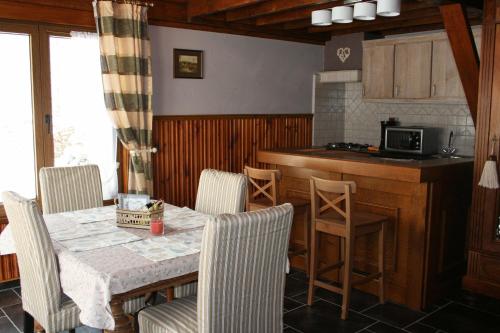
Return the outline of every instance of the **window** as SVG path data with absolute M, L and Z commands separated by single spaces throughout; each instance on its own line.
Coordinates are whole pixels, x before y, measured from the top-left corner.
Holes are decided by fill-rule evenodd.
M 52 120 L 52 129 L 54 152 L 54 166 L 68 166 L 86 164 L 98 164 L 101 172 L 104 199 L 109 199 L 115 197 L 117 193 L 116 151 L 116 136 L 110 119 L 105 108 L 100 68 L 99 47 L 97 34 L 81 33 L 73 33 L 71 37 L 57 36 L 49 36 L 50 57 Z
M 30 25 L 17 25 L 0 22 L 0 89 L 2 97 L 0 107 L 0 146 L 3 156 L 0 166 L 0 192 L 8 190 L 15 191 L 26 197 L 33 198 L 38 197 L 37 175 L 40 168 L 46 166 L 69 166 L 93 163 L 99 165 L 103 187 L 103 195 L 105 199 L 112 199 L 118 191 L 116 152 L 117 139 L 110 119 L 105 109 L 100 71 L 99 43 L 96 34 L 82 33 L 75 33 L 71 37 L 70 30 L 65 28 Z
M 2 154 L 2 161 L 0 165 L 0 191 L 13 190 L 24 196 L 31 198 L 36 197 L 36 175 L 33 104 L 32 85 L 31 38 L 30 33 L 6 32 L 0 32 L 0 74 L 0 89 L 1 93 L 0 116 L 0 138 Z

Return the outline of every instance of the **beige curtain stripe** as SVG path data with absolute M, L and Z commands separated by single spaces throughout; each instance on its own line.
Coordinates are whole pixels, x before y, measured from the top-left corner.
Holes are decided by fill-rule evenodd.
M 103 87 L 105 93 L 120 93 L 120 91 L 126 94 L 132 94 L 135 92 L 145 95 L 151 96 L 152 86 L 153 82 L 151 76 L 124 75 L 118 74 L 103 74 Z
M 129 131 L 128 128 L 134 128 L 131 135 L 135 135 L 134 131 L 138 131 L 142 130 L 151 131 L 147 125 L 149 122 L 149 118 L 152 118 L 152 111 L 145 114 L 140 114 L 137 112 L 127 112 L 119 110 L 108 112 L 112 120 L 116 124 L 120 124 L 115 128 L 118 130 L 125 130 Z M 138 118 L 134 115 L 139 114 L 139 117 L 143 118 Z M 144 119 L 145 116 L 148 119 Z
M 135 5 L 132 8 L 130 3 L 117 3 L 113 1 L 97 1 L 100 17 L 109 17 L 109 16 L 120 19 L 132 19 L 147 22 L 147 17 L 144 12 L 140 10 L 144 7 L 143 6 Z
M 132 38 L 133 37 L 122 37 L 124 38 L 116 37 L 116 38 L 111 35 L 105 35 L 99 37 L 100 42 L 103 43 L 101 49 L 101 55 L 106 56 L 130 57 L 147 58 L 151 57 L 150 45 L 150 41 L 148 40 Z

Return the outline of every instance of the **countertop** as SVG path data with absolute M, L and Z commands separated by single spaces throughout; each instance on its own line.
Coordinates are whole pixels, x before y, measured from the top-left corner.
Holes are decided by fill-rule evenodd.
M 262 150 L 257 153 L 257 158 L 259 162 L 278 165 L 283 165 L 321 170 L 389 179 L 413 182 L 426 182 L 443 176 L 443 174 L 454 170 L 463 170 L 472 168 L 474 159 L 470 157 L 449 158 L 436 156 L 435 158 L 422 160 L 410 159 L 398 159 L 375 156 L 367 153 L 335 150 L 328 150 L 322 147 L 313 147 L 309 148 L 302 148 Z

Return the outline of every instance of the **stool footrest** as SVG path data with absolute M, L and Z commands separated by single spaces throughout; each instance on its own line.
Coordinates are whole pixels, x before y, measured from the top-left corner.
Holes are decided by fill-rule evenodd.
M 331 270 L 337 269 L 343 266 L 344 265 L 344 261 L 339 261 L 339 262 L 332 264 L 317 270 L 317 274 L 318 276 L 322 274 Z
M 376 273 L 370 274 L 359 279 L 356 279 L 352 281 L 351 285 L 354 286 L 366 283 L 372 280 L 374 280 L 380 278 L 382 275 L 381 271 Z
M 314 280 L 313 285 L 314 283 L 314 286 L 320 287 L 336 293 L 343 294 L 343 292 L 342 288 L 334 286 L 330 284 L 323 282 L 319 280 Z

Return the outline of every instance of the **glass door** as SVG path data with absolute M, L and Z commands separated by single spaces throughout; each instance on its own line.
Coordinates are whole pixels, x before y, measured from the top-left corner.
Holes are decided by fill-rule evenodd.
M 27 198 L 39 198 L 37 174 L 40 168 L 46 166 L 69 166 L 87 164 L 96 164 L 100 167 L 104 199 L 114 198 L 118 190 L 116 154 L 117 141 L 114 129 L 105 109 L 101 76 L 99 44 L 96 34 L 80 33 L 71 34 L 71 28 L 4 23 L 0 22 L 0 104 L 0 147 L 2 154 L 0 165 L 0 193 L 4 191 L 14 191 Z M 5 217 L 0 198 L 0 220 Z
M 43 141 L 40 135 L 43 131 L 43 117 L 39 111 L 37 88 L 35 84 L 38 71 L 37 60 L 38 37 L 37 30 L 30 26 L 0 24 L 0 77 L 0 147 L 2 156 L 0 164 L 0 193 L 4 191 L 14 191 L 27 198 L 37 198 L 37 171 L 44 164 L 43 147 Z
M 53 166 L 70 166 L 88 164 L 97 164 L 100 170 L 103 187 L 103 199 L 110 199 L 116 197 L 118 186 L 117 174 L 116 151 L 117 139 L 110 119 L 107 113 L 104 102 L 100 61 L 100 54 L 98 36 L 94 33 L 66 30 L 50 31 L 42 39 L 48 42 L 48 47 L 50 67 L 50 93 L 52 121 Z

